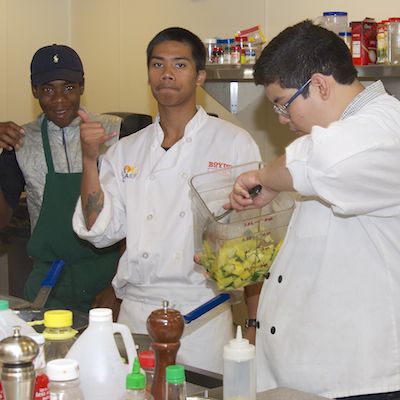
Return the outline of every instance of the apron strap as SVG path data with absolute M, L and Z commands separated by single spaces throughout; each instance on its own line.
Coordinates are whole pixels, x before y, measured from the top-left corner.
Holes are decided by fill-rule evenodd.
M 54 173 L 54 166 L 49 142 L 48 133 L 48 121 L 46 116 L 44 116 L 41 126 L 41 132 L 44 151 L 47 166 L 49 174 L 50 173 Z

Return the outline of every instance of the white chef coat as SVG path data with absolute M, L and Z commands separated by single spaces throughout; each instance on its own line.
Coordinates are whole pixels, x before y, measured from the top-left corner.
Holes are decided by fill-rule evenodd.
M 171 307 L 185 313 L 215 296 L 217 292 L 216 286 L 204 277 L 203 269 L 193 263 L 194 250 L 192 205 L 188 181 L 191 176 L 210 170 L 261 159 L 258 147 L 246 131 L 224 120 L 210 116 L 199 106 L 197 113 L 186 126 L 184 136 L 166 152 L 161 146 L 164 135 L 157 116 L 156 122 L 137 133 L 122 139 L 108 151 L 103 160 L 100 175 L 101 183 L 105 196 L 103 209 L 90 231 L 86 230 L 79 199 L 73 220 L 73 226 L 79 236 L 90 241 L 97 247 L 105 247 L 125 237 L 127 241 L 127 248 L 120 260 L 113 284 L 118 297 L 122 298 L 121 318 L 138 332 L 146 333 L 145 321 L 150 311 L 161 307 L 162 300 L 168 300 Z M 220 372 L 222 365 L 222 347 L 232 335 L 232 323 L 227 324 L 226 313 L 222 312 L 219 317 L 213 318 L 214 325 L 203 333 L 203 343 L 197 339 L 190 344 L 201 349 L 198 360 L 192 357 L 190 364 L 198 367 Z M 216 365 L 208 359 L 211 352 L 218 354 L 220 362 Z M 130 301 L 124 305 L 125 300 Z
M 313 127 L 311 134 L 297 139 L 286 150 L 287 166 L 292 176 L 295 189 L 303 196 L 298 202 L 284 243 L 263 286 L 258 309 L 260 328 L 257 332 L 257 390 L 261 391 L 280 386 L 285 386 L 329 397 L 340 397 L 400 390 L 400 102 L 384 92 L 383 84 L 377 82 L 359 95 L 345 113 L 354 108 L 344 119 L 333 123 L 327 128 Z

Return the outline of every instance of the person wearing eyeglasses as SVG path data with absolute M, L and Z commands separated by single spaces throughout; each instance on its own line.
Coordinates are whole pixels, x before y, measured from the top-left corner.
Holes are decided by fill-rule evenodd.
M 265 281 L 260 295 L 257 312 L 258 327 L 256 336 L 257 360 L 257 390 L 261 391 L 284 386 L 333 398 L 350 398 L 375 400 L 400 398 L 400 102 L 386 92 L 382 82 L 378 81 L 366 87 L 361 84 L 346 44 L 335 34 L 307 20 L 284 30 L 267 45 L 254 67 L 254 82 L 265 87 L 266 97 L 271 101 L 281 123 L 286 125 L 299 136 L 286 149 L 285 154 L 260 170 L 240 175 L 235 182 L 228 207 L 239 210 L 266 205 L 281 191 L 296 191 L 298 198 L 285 240 Z M 249 194 L 249 188 L 262 184 L 262 192 L 252 200 Z

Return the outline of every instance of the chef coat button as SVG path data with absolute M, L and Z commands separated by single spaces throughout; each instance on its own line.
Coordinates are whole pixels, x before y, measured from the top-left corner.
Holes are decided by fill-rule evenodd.
M 181 211 L 179 214 L 180 217 L 183 217 L 187 214 L 183 211 Z
M 189 143 L 193 142 L 192 141 L 192 138 L 188 137 L 187 139 L 186 137 L 186 142 Z
M 270 330 L 271 334 L 275 334 L 276 330 L 274 326 L 270 328 L 272 329 Z
M 155 180 L 155 176 L 154 175 L 150 175 L 149 178 L 149 180 Z
M 270 275 L 270 272 L 267 272 L 265 275 L 265 279 L 269 279 Z
M 146 216 L 147 220 L 150 220 L 148 221 L 152 220 L 153 216 L 154 215 L 150 214 L 148 216 L 147 214 L 147 218 Z
M 147 252 L 144 252 L 142 255 L 143 258 L 146 259 L 150 256 L 149 255 Z
M 188 178 L 188 174 L 187 173 L 183 173 L 181 174 L 182 178 L 187 179 Z
M 278 283 L 281 283 L 283 279 L 282 275 L 279 275 L 278 279 Z

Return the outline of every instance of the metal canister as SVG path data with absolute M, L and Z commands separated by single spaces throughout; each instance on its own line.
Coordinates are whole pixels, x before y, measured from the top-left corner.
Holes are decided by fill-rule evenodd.
M 32 339 L 26 336 L 21 336 L 20 331 L 20 326 L 15 326 L 13 336 L 5 338 L 0 343 L 0 362 L 2 366 L 1 378 L 3 391 L 7 400 L 31 400 L 33 396 L 35 377 L 35 372 L 33 362 L 39 351 L 37 343 Z

